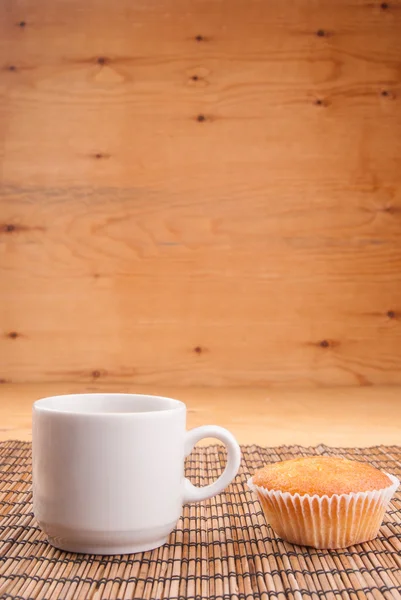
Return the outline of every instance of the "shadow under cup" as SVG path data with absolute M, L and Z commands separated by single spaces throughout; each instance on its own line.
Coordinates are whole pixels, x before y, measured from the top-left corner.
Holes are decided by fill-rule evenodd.
M 33 405 L 33 505 L 35 517 L 52 545 L 67 551 L 95 554 L 122 554 L 150 550 L 164 544 L 181 514 L 183 502 L 202 500 L 218 493 L 231 481 L 238 471 L 240 460 L 239 446 L 229 432 L 217 426 L 205 426 L 186 432 L 186 405 L 178 400 L 156 396 L 128 394 L 77 394 L 44 398 Z M 198 440 L 209 435 L 225 442 L 228 452 L 228 461 L 225 471 L 216 482 L 203 488 L 197 488 L 184 478 L 184 460 Z

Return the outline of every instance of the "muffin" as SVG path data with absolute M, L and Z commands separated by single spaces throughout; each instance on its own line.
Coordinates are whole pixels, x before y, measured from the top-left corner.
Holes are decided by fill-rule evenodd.
M 343 548 L 376 538 L 389 502 L 400 482 L 393 476 L 385 473 L 368 464 L 343 458 L 320 456 L 310 456 L 270 464 L 261 469 L 248 481 L 248 485 L 257 495 L 267 519 L 278 536 L 292 543 L 320 548 Z

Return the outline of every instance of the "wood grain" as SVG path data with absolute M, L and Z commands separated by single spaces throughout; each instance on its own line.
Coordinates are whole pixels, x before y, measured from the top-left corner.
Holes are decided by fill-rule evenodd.
M 38 0 L 0 3 L 0 177 L 0 260 L 1 296 L 0 381 L 132 381 L 141 385 L 286 386 L 401 384 L 401 179 L 399 158 L 401 154 L 401 4 L 344 0 L 333 2 L 238 0 L 158 0 L 118 1 Z
M 384 387 L 356 388 L 339 387 L 323 390 L 307 389 L 275 390 L 259 388 L 190 388 L 163 386 L 138 386 L 132 383 L 110 384 L 97 382 L 90 384 L 64 383 L 16 384 L 0 386 L 0 440 L 17 439 L 30 440 L 32 403 L 39 398 L 52 395 L 72 393 L 114 392 L 158 394 L 179 399 L 185 402 L 188 408 L 187 421 L 188 428 L 209 424 L 215 424 L 228 428 L 236 437 L 241 444 L 259 444 L 263 446 L 271 446 L 296 444 L 310 446 L 321 444 L 340 447 L 362 447 L 383 444 L 399 445 L 401 440 L 401 408 L 399 387 Z M 205 440 L 206 445 L 213 440 Z

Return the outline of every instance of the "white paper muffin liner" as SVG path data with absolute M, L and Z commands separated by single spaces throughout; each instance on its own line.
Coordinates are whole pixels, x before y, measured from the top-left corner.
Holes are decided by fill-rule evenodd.
M 292 543 L 320 548 L 343 548 L 370 540 L 376 537 L 389 503 L 400 483 L 396 477 L 386 473 L 392 484 L 384 489 L 328 496 L 292 494 L 275 490 L 270 491 L 253 483 L 253 478 L 248 479 L 248 487 L 257 494 L 267 520 L 279 537 Z

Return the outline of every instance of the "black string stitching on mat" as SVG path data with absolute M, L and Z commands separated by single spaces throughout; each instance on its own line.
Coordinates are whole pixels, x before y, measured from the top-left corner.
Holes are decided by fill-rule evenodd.
M 181 600 L 270 599 L 278 600 L 329 599 L 385 598 L 391 600 L 401 597 L 401 495 L 394 499 L 379 535 L 375 541 L 339 551 L 310 549 L 291 545 L 279 539 L 265 522 L 258 502 L 245 485 L 247 477 L 263 464 L 296 456 L 317 454 L 338 455 L 369 462 L 400 477 L 401 471 L 401 448 L 377 446 L 367 449 L 285 446 L 275 448 L 243 447 L 243 459 L 239 476 L 223 494 L 203 504 L 186 506 L 177 528 L 163 548 L 152 552 L 116 557 L 100 557 L 65 553 L 51 548 L 33 518 L 31 502 L 31 445 L 23 442 L 2 442 L 0 446 L 0 598 L 18 600 L 54 600 L 66 597 L 80 599 L 95 596 L 103 600 L 122 600 L 134 598 Z M 206 485 L 222 472 L 225 461 L 225 450 L 218 445 L 196 449 L 186 462 L 186 473 L 196 485 Z

